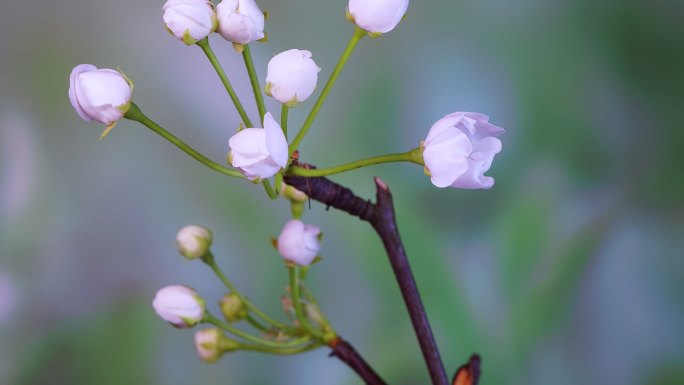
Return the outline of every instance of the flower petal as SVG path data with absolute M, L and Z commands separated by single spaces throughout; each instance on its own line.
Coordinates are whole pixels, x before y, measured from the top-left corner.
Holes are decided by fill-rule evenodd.
M 265 113 L 264 120 L 265 142 L 270 156 L 277 165 L 284 167 L 287 165 L 288 155 L 288 144 L 281 127 L 274 119 L 270 113 Z

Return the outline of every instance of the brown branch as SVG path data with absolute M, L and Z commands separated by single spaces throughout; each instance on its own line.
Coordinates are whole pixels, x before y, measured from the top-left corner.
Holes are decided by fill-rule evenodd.
M 307 194 L 310 198 L 359 218 L 370 223 L 381 239 L 387 253 L 406 305 L 430 375 L 433 385 L 450 385 L 425 311 L 398 231 L 393 203 L 392 195 L 387 185 L 378 178 L 375 178 L 377 203 L 372 203 L 357 196 L 349 189 L 322 177 L 310 178 L 286 175 L 284 179 L 286 183 Z
M 363 358 L 350 343 L 340 337 L 338 337 L 329 344 L 332 350 L 329 356 L 335 356 L 345 363 L 359 375 L 364 380 L 367 385 L 387 385 L 386 383 Z

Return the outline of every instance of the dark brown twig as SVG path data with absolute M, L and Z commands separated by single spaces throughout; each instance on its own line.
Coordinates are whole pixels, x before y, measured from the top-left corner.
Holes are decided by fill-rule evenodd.
M 286 175 L 284 179 L 286 183 L 307 194 L 310 198 L 359 218 L 371 224 L 383 242 L 406 305 L 430 375 L 433 385 L 449 385 L 448 379 L 425 311 L 398 231 L 393 203 L 392 195 L 387 185 L 378 178 L 375 179 L 377 203 L 372 203 L 357 196 L 349 189 L 322 177 L 310 178 Z
M 354 347 L 345 340 L 340 337 L 338 337 L 329 344 L 332 350 L 329 356 L 334 356 L 346 363 L 351 368 L 364 380 L 367 385 L 386 385 L 386 383 L 363 358 L 355 349 Z

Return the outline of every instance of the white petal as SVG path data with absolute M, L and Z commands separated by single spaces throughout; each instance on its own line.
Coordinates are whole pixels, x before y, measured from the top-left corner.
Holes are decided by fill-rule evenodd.
M 270 113 L 265 113 L 264 120 L 265 142 L 270 156 L 277 165 L 284 167 L 287 165 L 288 155 L 288 144 L 281 127 L 274 119 Z
M 466 134 L 452 127 L 448 130 L 443 132 L 440 137 L 442 140 L 438 142 L 434 141 L 425 145 L 423 156 L 425 164 L 431 175 L 433 184 L 438 187 L 445 187 L 449 185 L 467 169 L 467 158 L 472 151 L 472 144 Z
M 264 156 L 268 155 L 266 148 L 266 131 L 260 128 L 248 128 L 243 130 L 242 130 L 234 135 L 229 139 L 229 146 L 234 153 L 238 153 L 245 156 Z
M 348 8 L 356 23 L 360 27 L 370 32 L 385 33 L 391 31 L 400 22 L 408 7 L 408 0 L 350 0 Z
M 447 115 L 436 122 L 431 127 L 425 140 L 426 146 L 432 142 L 437 142 L 441 140 L 440 137 L 446 133 L 449 135 L 453 135 L 453 133 L 449 133 L 451 128 L 455 127 L 461 119 L 463 115 L 458 115 L 461 113 L 456 113 Z
M 82 64 L 73 68 L 73 69 L 70 75 L 70 85 L 68 93 L 70 101 L 79 116 L 84 120 L 89 122 L 93 120 L 84 110 L 79 101 L 76 94 L 77 84 L 78 78 L 80 74 L 85 72 L 97 70 L 96 66 L 89 64 Z

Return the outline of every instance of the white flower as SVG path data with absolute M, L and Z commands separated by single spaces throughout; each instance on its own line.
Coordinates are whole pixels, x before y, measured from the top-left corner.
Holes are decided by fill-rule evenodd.
M 203 361 L 210 363 L 217 361 L 224 353 L 236 350 L 239 348 L 239 344 L 235 341 L 226 337 L 221 330 L 214 328 L 210 328 L 197 331 L 194 336 L 194 342 L 195 348 L 198 354 Z
M 227 40 L 234 43 L 245 44 L 264 38 L 264 26 L 265 18 L 263 13 L 258 6 L 253 0 L 225 0 L 218 4 L 216 8 L 218 20 L 218 32 Z
M 205 307 L 205 303 L 195 290 L 185 286 L 174 285 L 162 288 L 157 293 L 153 301 L 153 307 L 156 313 L 163 319 L 178 328 L 188 328 L 194 326 L 201 321 L 204 315 Z
M 298 103 L 303 101 L 310 97 L 314 90 L 317 82 L 318 72 L 321 70 L 311 58 L 311 52 L 306 50 L 290 49 L 275 56 L 269 61 L 268 65 L 266 81 L 266 91 L 268 95 L 272 96 L 281 103 L 292 107 Z
M 288 144 L 279 124 L 275 121 L 270 113 L 266 113 L 264 117 L 264 128 L 248 128 L 243 130 L 232 136 L 229 140 L 230 151 L 229 160 L 233 167 L 237 168 L 250 180 L 255 180 L 259 178 L 269 178 L 277 173 L 279 170 L 287 165 L 288 155 Z
M 348 6 L 348 14 L 351 19 L 356 25 L 370 33 L 386 33 L 395 28 L 402 19 L 408 7 L 409 0 L 350 0 Z
M 168 0 L 163 7 L 164 14 L 163 19 L 169 32 L 187 45 L 191 45 L 206 37 L 216 29 L 217 25 L 217 18 L 211 2 L 204 0 Z
M 279 235 L 277 248 L 279 252 L 286 260 L 297 264 L 303 266 L 309 265 L 315 258 L 320 250 L 320 244 L 319 237 L 321 232 L 318 227 L 311 225 L 307 225 L 297 219 L 288 221 Z
M 119 120 L 123 117 L 130 107 L 132 92 L 132 84 L 121 72 L 111 69 L 100 69 L 90 64 L 82 64 L 73 68 L 70 77 L 69 100 L 80 117 L 87 122 L 96 121 L 107 125 L 109 129 Z
M 191 225 L 182 228 L 178 233 L 176 239 L 177 248 L 180 254 L 189 259 L 194 259 L 203 257 L 208 252 L 212 242 L 212 234 L 210 229 L 198 226 Z
M 427 173 L 431 176 L 431 180 L 434 185 L 441 188 L 449 186 L 454 188 L 475 189 L 492 188 L 495 179 L 483 175 L 490 167 L 495 155 L 501 151 L 502 145 L 501 141 L 495 137 L 504 133 L 504 129 L 488 123 L 488 116 L 482 114 L 469 112 L 456 112 L 446 116 L 438 121 L 432 126 L 424 143 L 423 157 Z

